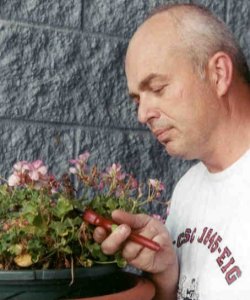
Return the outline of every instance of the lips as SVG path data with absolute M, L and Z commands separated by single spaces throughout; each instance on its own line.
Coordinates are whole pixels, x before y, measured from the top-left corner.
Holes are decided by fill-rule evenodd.
M 171 128 L 166 128 L 162 129 L 158 129 L 154 131 L 153 132 L 153 133 L 156 137 L 158 141 L 162 143 L 165 142 L 169 141 L 169 137 L 168 132 L 169 132 Z

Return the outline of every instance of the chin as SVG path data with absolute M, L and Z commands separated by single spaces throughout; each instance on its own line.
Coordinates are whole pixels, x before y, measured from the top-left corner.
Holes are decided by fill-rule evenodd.
M 179 147 L 173 143 L 170 142 L 165 145 L 165 149 L 169 156 L 170 155 L 171 157 L 175 157 L 187 160 L 191 160 L 193 159 L 190 154 L 186 151 L 184 151 L 184 147 L 179 146 Z
M 168 143 L 165 145 L 165 149 L 168 154 L 169 155 L 173 157 L 181 157 L 182 155 L 181 151 L 178 151 L 178 149 L 176 149 L 176 147 L 171 146 L 170 143 Z

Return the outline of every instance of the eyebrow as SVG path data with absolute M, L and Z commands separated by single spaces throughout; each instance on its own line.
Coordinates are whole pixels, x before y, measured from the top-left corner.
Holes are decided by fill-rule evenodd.
M 144 79 L 140 82 L 139 87 L 141 89 L 143 89 L 150 84 L 150 82 L 157 78 L 158 80 L 158 78 L 161 79 L 165 78 L 167 76 L 161 75 L 163 74 L 152 73 L 150 74 Z
M 140 82 L 139 87 L 140 90 L 144 90 L 154 79 L 167 79 L 167 76 L 165 75 L 160 74 L 156 73 L 150 73 L 147 77 Z M 136 95 L 134 93 L 130 93 L 128 94 L 132 97 Z

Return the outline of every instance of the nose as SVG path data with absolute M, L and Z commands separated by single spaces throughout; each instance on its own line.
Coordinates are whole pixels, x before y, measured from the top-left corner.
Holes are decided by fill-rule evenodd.
M 143 124 L 147 124 L 151 119 L 160 117 L 160 114 L 153 102 L 154 102 L 152 98 L 151 100 L 150 98 L 141 96 L 140 98 L 140 102 L 138 106 L 138 118 L 139 122 Z

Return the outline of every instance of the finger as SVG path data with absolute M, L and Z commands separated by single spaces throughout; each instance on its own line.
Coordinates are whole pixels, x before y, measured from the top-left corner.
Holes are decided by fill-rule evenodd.
M 104 241 L 108 234 L 107 234 L 106 230 L 102 227 L 96 227 L 93 233 L 93 236 L 94 240 L 98 243 L 102 243 Z
M 131 228 L 127 225 L 125 224 L 121 224 L 123 225 L 120 225 L 104 240 L 101 246 L 103 252 L 108 255 L 113 254 L 120 249 L 125 240 L 127 239 L 131 232 Z
M 142 251 L 146 253 L 151 256 L 155 254 L 155 252 L 140 244 L 128 240 L 124 245 L 122 253 L 123 257 L 129 262 L 136 259 L 140 254 Z M 148 238 L 150 240 L 154 240 L 152 241 L 158 242 L 159 236 L 159 232 L 152 224 L 150 227 L 150 224 L 146 230 L 141 230 L 142 234 L 141 235 Z
M 137 258 L 143 249 L 144 247 L 133 242 L 127 241 L 122 250 L 122 255 L 126 260 L 129 263 Z
M 123 224 L 122 223 L 129 225 L 131 228 L 135 229 L 139 229 L 146 226 L 151 219 L 151 217 L 147 215 L 143 214 L 136 214 L 136 215 L 120 210 L 115 210 L 112 212 L 112 216 L 113 220 L 119 224 Z

